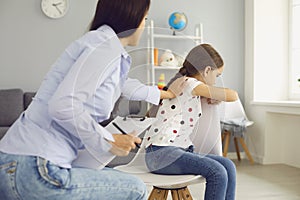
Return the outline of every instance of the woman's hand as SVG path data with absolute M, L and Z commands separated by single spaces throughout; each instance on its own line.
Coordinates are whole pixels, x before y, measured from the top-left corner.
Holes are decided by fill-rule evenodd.
M 174 81 L 172 82 L 167 91 L 163 91 L 162 89 L 161 93 L 161 99 L 174 98 L 182 93 L 183 90 L 186 85 L 186 79 L 185 81 L 186 76 L 181 76 L 183 77 L 178 78 Z
M 134 136 L 136 132 L 132 132 L 128 134 L 113 134 L 114 139 L 115 141 L 113 142 L 109 142 L 112 144 L 112 148 L 110 150 L 111 153 L 118 156 L 127 156 L 131 150 L 136 148 L 136 143 L 140 144 L 141 143 L 141 139 L 138 137 Z
M 175 97 L 181 94 L 183 90 L 186 85 L 186 76 L 181 76 L 183 77 L 178 78 L 174 81 L 171 84 L 168 89 L 168 91 L 172 92 L 174 96 Z

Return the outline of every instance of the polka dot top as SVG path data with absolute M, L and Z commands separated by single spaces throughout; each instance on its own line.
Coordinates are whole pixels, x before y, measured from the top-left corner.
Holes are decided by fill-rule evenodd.
M 192 92 L 195 87 L 203 83 L 194 78 L 186 78 L 187 84 L 182 93 L 177 97 L 173 99 L 164 99 L 160 105 L 156 116 L 158 120 L 151 126 L 147 135 L 145 139 L 146 147 L 150 145 L 165 146 L 176 146 L 185 148 L 192 144 L 192 143 L 189 137 L 192 132 L 195 125 L 201 115 L 201 102 L 200 96 L 193 96 Z

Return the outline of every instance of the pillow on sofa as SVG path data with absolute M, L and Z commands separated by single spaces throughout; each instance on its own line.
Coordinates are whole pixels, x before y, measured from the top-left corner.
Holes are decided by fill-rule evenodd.
M 0 90 L 0 126 L 8 126 L 12 125 L 22 112 L 24 110 L 23 97 L 23 91 L 20 89 L 6 89 L 4 90 Z

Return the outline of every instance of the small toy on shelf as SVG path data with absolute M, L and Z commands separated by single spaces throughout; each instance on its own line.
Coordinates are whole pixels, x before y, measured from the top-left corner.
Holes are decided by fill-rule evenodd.
M 157 85 L 157 86 L 159 89 L 163 89 L 164 88 L 166 84 L 165 83 L 165 74 L 163 73 L 161 73 L 159 77 L 159 79 Z
M 167 49 L 161 56 L 159 60 L 159 65 L 162 66 L 178 66 L 178 62 L 175 56 L 172 52 L 172 51 Z

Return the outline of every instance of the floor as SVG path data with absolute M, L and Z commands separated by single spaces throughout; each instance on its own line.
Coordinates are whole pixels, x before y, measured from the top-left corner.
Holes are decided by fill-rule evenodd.
M 234 160 L 236 164 L 237 170 L 237 187 L 236 200 L 300 200 L 300 168 L 297 168 L 285 165 L 280 164 L 270 165 L 265 165 L 255 164 L 251 165 L 247 160 L 243 160 L 239 162 Z M 204 184 L 198 184 L 189 186 L 189 188 L 194 200 L 202 200 L 203 198 Z M 170 194 L 167 200 L 171 199 Z

